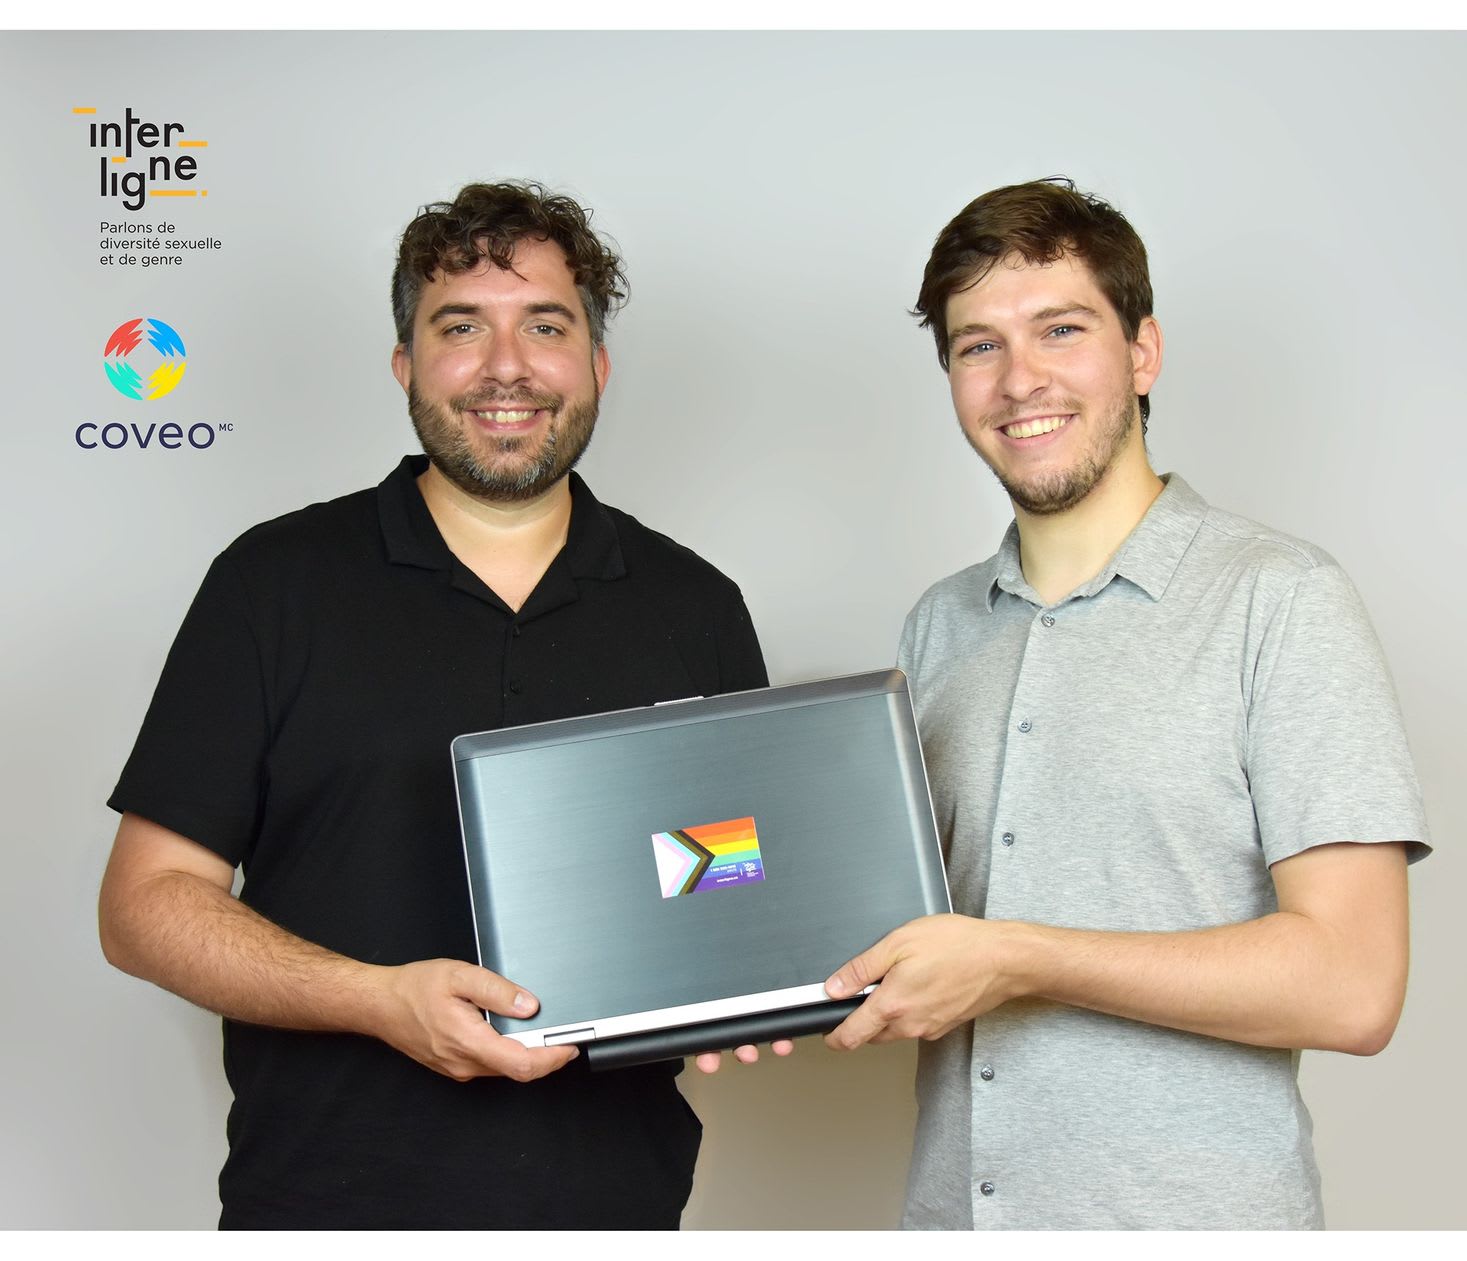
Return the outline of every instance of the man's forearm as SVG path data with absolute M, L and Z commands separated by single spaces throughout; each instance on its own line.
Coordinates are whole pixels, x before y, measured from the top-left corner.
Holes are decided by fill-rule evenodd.
M 277 926 L 209 881 L 181 871 L 154 874 L 130 884 L 126 896 L 103 906 L 103 948 L 109 960 L 124 971 L 153 982 L 205 1008 L 235 1020 L 293 1029 L 373 1033 L 383 1004 L 388 969 L 362 963 L 306 941 Z
M 1158 1025 L 1256 1045 L 1375 1053 L 1390 1039 L 1404 998 L 1409 947 L 1405 860 L 1400 844 L 1337 844 L 1320 846 L 1280 862 L 1272 870 L 1280 910 L 1245 922 L 1194 931 L 1144 933 L 1080 930 L 945 914 L 905 924 L 839 969 L 826 985 L 831 997 L 846 998 L 879 981 L 877 991 L 826 1040 L 839 1049 L 901 1038 L 937 1038 L 1011 1000 L 1034 996 Z
M 115 966 L 234 1020 L 290 1029 L 362 1033 L 377 1038 L 434 1071 L 461 1081 L 492 1075 L 528 1081 L 563 1067 L 577 1053 L 574 1047 L 528 1048 L 494 1031 L 484 1018 L 486 1011 L 523 1018 L 534 1014 L 538 1000 L 510 981 L 467 961 L 432 958 L 389 967 L 365 964 L 310 943 L 277 926 L 231 896 L 233 866 L 217 853 L 141 816 L 127 812 L 120 825 L 99 898 L 99 923 L 104 953 Z
M 1028 924 L 994 924 L 1020 993 L 1168 1027 L 1261 1046 L 1323 1049 L 1371 1055 L 1385 1046 L 1395 1026 L 1404 989 L 1404 959 L 1398 986 L 1382 981 L 1373 967 L 1357 964 L 1355 948 L 1332 929 L 1297 913 L 1279 912 L 1245 923 L 1192 932 L 1164 933 L 1091 932 Z

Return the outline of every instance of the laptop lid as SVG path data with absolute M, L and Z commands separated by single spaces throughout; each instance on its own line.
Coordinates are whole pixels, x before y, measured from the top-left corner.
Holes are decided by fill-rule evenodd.
M 822 983 L 838 966 L 908 919 L 951 909 L 905 675 L 891 670 L 462 736 L 452 745 L 480 964 L 534 991 L 542 1008 L 529 1020 L 490 1015 L 494 1028 L 529 1045 L 632 1039 L 653 1032 L 702 1028 L 693 1040 L 656 1038 L 646 1045 L 674 1055 L 710 1039 L 733 1046 L 747 1027 L 767 1039 L 783 1018 L 791 1035 L 837 1024 Z

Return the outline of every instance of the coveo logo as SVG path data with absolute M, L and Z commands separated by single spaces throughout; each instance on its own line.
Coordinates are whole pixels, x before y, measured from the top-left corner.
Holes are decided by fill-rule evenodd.
M 185 445 L 201 450 L 211 447 L 217 432 L 227 432 L 233 429 L 230 424 L 215 426 L 205 422 L 197 422 L 186 430 L 177 422 L 168 422 L 160 425 L 155 422 L 142 427 L 135 422 L 125 424 L 114 422 L 101 425 L 87 421 L 75 430 L 75 439 L 78 446 L 88 450 L 102 448 L 117 450 L 133 444 L 144 450 L 154 443 L 166 449 L 175 450 Z
M 139 317 L 122 324 L 112 332 L 104 348 L 104 367 L 108 380 L 118 392 L 129 398 L 153 400 L 169 394 L 181 382 L 187 366 L 185 349 L 181 337 L 171 326 L 157 319 Z M 149 349 L 141 350 L 145 336 Z
M 186 353 L 182 338 L 174 328 L 159 319 L 138 317 L 115 328 L 105 343 L 103 365 L 108 381 L 119 394 L 136 401 L 157 400 L 172 392 L 183 378 L 187 366 Z M 78 426 L 73 435 L 77 446 L 85 450 L 160 447 L 169 451 L 186 447 L 202 450 L 212 447 L 218 434 L 233 432 L 233 423 L 200 421 L 187 425 L 175 421 L 157 422 L 86 422 Z

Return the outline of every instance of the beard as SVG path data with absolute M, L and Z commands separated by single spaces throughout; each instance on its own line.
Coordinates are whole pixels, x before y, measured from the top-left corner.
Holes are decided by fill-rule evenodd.
M 453 484 L 471 496 L 494 502 L 526 502 L 537 498 L 563 478 L 580 460 L 591 440 L 599 410 L 595 394 L 587 400 L 569 403 L 561 396 L 528 391 L 506 392 L 483 391 L 450 399 L 446 406 L 428 402 L 409 384 L 408 409 L 416 433 L 432 464 Z M 550 416 L 537 450 L 533 435 L 471 436 L 458 418 L 463 411 L 492 409 L 544 409 Z
M 1140 418 L 1135 395 L 1128 395 L 1115 401 L 1112 407 L 1099 417 L 1091 445 L 1070 467 L 1036 475 L 1023 482 L 1004 475 L 970 438 L 970 443 L 988 466 L 1015 505 L 1031 515 L 1052 515 L 1072 509 L 1091 492 L 1115 463 L 1132 429 Z M 1082 413 L 1078 402 L 1062 399 L 1052 410 Z M 1008 420 L 986 427 L 995 428 L 1019 418 L 1016 414 Z

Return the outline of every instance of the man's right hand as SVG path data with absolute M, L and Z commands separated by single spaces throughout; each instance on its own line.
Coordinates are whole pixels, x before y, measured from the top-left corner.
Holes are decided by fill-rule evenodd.
M 374 1035 L 425 1066 L 454 1080 L 466 1081 L 485 1076 L 501 1076 L 525 1083 L 565 1067 L 578 1053 L 576 1046 L 529 1048 L 494 1031 L 481 1012 L 524 1018 L 538 1010 L 538 1000 L 526 991 L 487 969 L 463 961 L 436 959 L 406 964 L 387 970 L 388 1003 Z
M 527 1082 L 561 1068 L 577 1055 L 573 1046 L 530 1049 L 493 1031 L 480 1011 L 524 1017 L 538 1009 L 538 1000 L 507 980 L 467 962 L 439 958 L 395 967 L 368 964 L 336 953 L 298 937 L 258 914 L 230 894 L 234 867 L 211 850 L 136 814 L 123 815 L 99 898 L 99 928 L 106 958 L 118 967 L 231 1019 L 277 1028 L 358 1033 L 376 1037 L 437 1072 L 462 1081 L 493 1074 Z

